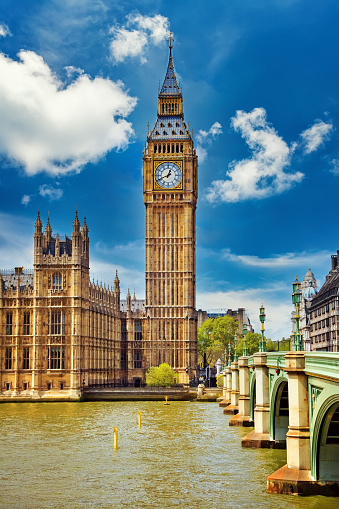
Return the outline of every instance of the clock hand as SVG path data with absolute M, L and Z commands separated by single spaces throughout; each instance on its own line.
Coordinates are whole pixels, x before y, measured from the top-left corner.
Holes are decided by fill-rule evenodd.
M 171 174 L 171 168 L 166 176 L 163 176 L 163 178 L 168 178 Z

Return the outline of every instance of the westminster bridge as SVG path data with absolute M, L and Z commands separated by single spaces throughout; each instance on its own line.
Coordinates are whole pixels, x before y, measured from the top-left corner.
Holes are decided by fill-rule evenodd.
M 242 446 L 256 448 L 287 448 L 287 464 L 267 477 L 267 491 L 273 493 L 314 494 L 339 496 L 339 353 L 319 352 L 261 352 L 248 357 L 241 357 L 223 370 L 224 380 L 223 398 L 219 405 L 224 407 L 224 413 L 232 415 L 229 422 L 229 426 L 254 426 L 253 430 L 242 439 Z

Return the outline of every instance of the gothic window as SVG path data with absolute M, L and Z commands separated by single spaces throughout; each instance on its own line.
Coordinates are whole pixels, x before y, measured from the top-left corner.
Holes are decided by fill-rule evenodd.
M 59 311 L 55 312 L 51 312 L 50 316 L 49 333 L 49 334 L 54 335 L 58 335 L 65 334 L 65 315 L 62 311 Z
M 141 321 L 135 321 L 134 326 L 134 340 L 137 341 L 141 341 L 142 339 L 142 325 Z
M 176 144 L 176 153 L 179 153 L 179 144 Z
M 12 335 L 13 333 L 13 315 L 12 311 L 8 312 L 7 311 L 6 318 L 6 335 Z
M 159 134 L 159 133 L 156 129 L 155 134 L 157 137 Z
M 60 273 L 57 273 L 53 274 L 53 290 L 56 291 L 61 290 L 62 288 L 62 277 Z
M 154 153 L 157 153 L 157 145 L 155 145 L 154 148 Z
M 142 355 L 140 350 L 136 350 L 135 352 L 134 350 L 134 368 L 137 369 L 142 367 Z
M 177 104 L 175 104 L 175 113 L 177 113 Z
M 174 130 L 172 130 L 172 135 L 175 136 L 175 134 L 176 134 Z M 173 152 L 174 152 L 173 148 L 172 151 Z M 173 145 L 173 147 L 174 147 L 174 146 Z
M 183 144 L 181 144 L 180 147 L 180 152 L 183 153 Z
M 167 133 L 164 129 L 163 134 L 165 137 L 167 134 Z
M 181 135 L 183 135 L 184 134 L 182 130 L 180 130 L 179 133 Z
M 30 312 L 25 312 L 24 315 L 24 321 L 23 334 L 25 335 L 29 335 L 30 333 Z
M 164 126 L 164 125 L 161 121 L 160 126 L 162 129 Z
M 126 353 L 125 351 L 121 351 L 120 358 L 120 368 L 122 369 L 126 369 Z
M 29 364 L 29 347 L 24 347 L 23 350 L 23 369 L 30 369 Z
M 7 347 L 5 353 L 5 369 L 7 370 L 11 370 L 12 368 L 12 349 L 11 347 Z
M 48 369 L 65 369 L 65 356 L 64 347 L 58 346 L 50 346 L 48 349 Z
M 176 127 L 178 128 L 179 127 L 179 123 L 177 121 L 176 123 Z
M 170 153 L 170 146 L 168 143 L 167 148 L 167 153 Z
M 168 121 L 168 126 L 169 128 L 172 127 L 171 123 L 169 122 Z
M 126 320 L 121 320 L 121 340 L 124 341 L 126 340 L 127 335 Z

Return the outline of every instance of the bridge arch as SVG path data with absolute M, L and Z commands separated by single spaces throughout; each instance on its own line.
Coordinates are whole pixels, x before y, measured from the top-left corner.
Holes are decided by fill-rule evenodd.
M 253 422 L 254 420 L 254 411 L 256 404 L 256 375 L 254 371 L 250 379 L 250 417 Z
M 282 376 L 278 376 L 275 381 L 271 391 L 270 402 L 270 437 L 277 443 L 286 444 L 286 434 L 288 430 L 289 420 L 288 384 L 288 380 Z
M 313 478 L 318 481 L 337 481 L 339 477 L 339 394 L 335 394 L 327 398 L 315 413 L 311 445 L 311 473 Z

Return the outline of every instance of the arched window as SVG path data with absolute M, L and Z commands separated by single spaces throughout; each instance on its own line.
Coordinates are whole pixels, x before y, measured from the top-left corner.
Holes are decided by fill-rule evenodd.
M 61 290 L 62 288 L 62 277 L 61 273 L 58 272 L 53 274 L 53 290 L 56 291 Z
M 168 126 L 169 128 L 172 127 L 170 122 L 168 122 Z

